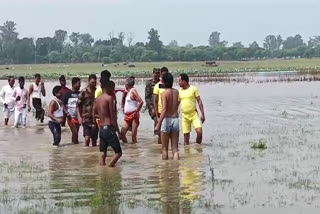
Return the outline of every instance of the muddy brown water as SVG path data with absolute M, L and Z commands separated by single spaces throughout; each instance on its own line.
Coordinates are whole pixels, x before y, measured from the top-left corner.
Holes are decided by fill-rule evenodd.
M 191 82 L 198 87 L 205 106 L 206 120 L 203 126 L 204 132 L 204 145 L 193 144 L 184 147 L 181 135 L 179 147 L 181 158 L 178 162 L 161 160 L 161 149 L 153 135 L 153 126 L 147 112 L 142 114 L 138 137 L 140 143 L 123 145 L 123 156 L 116 168 L 100 167 L 98 162 L 101 155 L 97 148 L 83 146 L 84 139 L 80 137 L 82 144 L 72 145 L 70 141 L 71 137 L 68 128 L 63 128 L 61 148 L 52 148 L 52 136 L 47 126 L 37 124 L 29 112 L 26 129 L 14 129 L 0 125 L 0 213 L 219 213 L 320 213 L 320 97 L 320 82 L 217 83 L 216 82 Z M 259 140 L 266 143 L 267 150 L 255 150 L 250 147 Z M 143 81 L 136 86 L 140 94 L 144 96 Z M 46 83 L 49 95 L 55 82 Z M 124 119 L 120 113 L 119 124 Z M 1 88 L 7 81 L 0 81 Z M 110 150 L 108 159 L 114 154 Z M 192 133 L 192 142 L 196 141 Z M 51 96 L 46 97 L 47 103 Z

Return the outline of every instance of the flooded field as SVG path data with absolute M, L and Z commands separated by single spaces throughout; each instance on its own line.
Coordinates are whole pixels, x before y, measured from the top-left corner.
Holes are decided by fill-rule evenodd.
M 199 146 L 194 143 L 184 147 L 181 135 L 179 145 L 181 161 L 161 161 L 161 149 L 153 135 L 153 125 L 146 111 L 142 114 L 138 137 L 139 143 L 123 145 L 123 155 L 116 168 L 99 167 L 100 153 L 97 148 L 84 146 L 84 138 L 79 145 L 71 145 L 71 135 L 68 128 L 63 129 L 61 148 L 52 148 L 52 136 L 47 126 L 38 125 L 32 117 L 32 113 L 28 114 L 27 129 L 14 129 L 2 126 L 2 111 L 0 130 L 0 213 L 159 213 L 239 213 L 243 214 L 268 213 L 278 214 L 289 213 L 320 213 L 320 83 L 303 81 L 295 82 L 253 81 L 237 83 L 231 83 L 203 81 L 194 81 L 200 92 L 206 112 L 206 121 L 204 125 L 204 144 Z M 141 95 L 144 96 L 144 86 L 141 80 L 136 87 Z M 54 83 L 46 83 L 49 95 Z M 260 143 L 265 146 L 253 150 L 253 145 Z M 1 88 L 7 81 L 0 81 Z M 119 124 L 124 117 L 120 114 Z M 109 159 L 114 152 L 108 152 Z M 193 133 L 192 142 L 196 139 Z

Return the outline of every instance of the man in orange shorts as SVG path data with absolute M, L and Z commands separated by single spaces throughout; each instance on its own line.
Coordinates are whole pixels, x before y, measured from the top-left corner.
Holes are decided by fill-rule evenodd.
M 130 77 L 130 78 L 126 79 L 126 83 L 125 85 L 127 93 L 125 98 L 124 111 L 125 117 L 123 126 L 121 130 L 121 135 L 123 139 L 122 139 L 124 143 L 127 143 L 126 134 L 130 126 L 132 127 L 132 143 L 137 143 L 137 131 L 139 124 L 140 116 L 140 112 L 139 112 L 143 105 L 143 102 L 137 91 L 134 87 L 135 82 L 134 78 Z

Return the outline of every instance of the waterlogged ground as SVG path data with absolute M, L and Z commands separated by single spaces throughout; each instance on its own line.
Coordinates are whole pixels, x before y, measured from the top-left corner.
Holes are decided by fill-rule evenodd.
M 123 156 L 116 168 L 99 167 L 98 163 L 100 155 L 97 148 L 86 148 L 83 143 L 74 146 L 70 142 L 70 133 L 67 127 L 63 129 L 63 139 L 60 148 L 52 148 L 52 135 L 46 126 L 37 125 L 32 118 L 32 113 L 28 115 L 29 128 L 25 129 L 16 129 L 0 126 L 0 213 L 156 213 L 275 213 L 320 213 L 320 203 L 320 82 L 221 83 L 195 82 L 199 89 L 205 106 L 207 120 L 204 125 L 204 142 L 201 146 L 193 144 L 187 148 L 180 141 L 180 150 L 181 158 L 179 162 L 161 160 L 161 150 L 152 134 L 152 124 L 146 112 L 142 114 L 138 145 L 123 145 Z M 255 150 L 250 147 L 259 141 L 265 143 L 266 149 Z M 141 83 L 136 87 L 143 96 L 143 86 Z M 47 84 L 49 92 L 54 84 Z M 6 81 L 1 81 L 0 86 L 4 85 Z

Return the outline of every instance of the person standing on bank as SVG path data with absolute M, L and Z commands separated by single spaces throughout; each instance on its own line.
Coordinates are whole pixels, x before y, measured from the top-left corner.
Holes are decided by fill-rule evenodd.
M 189 145 L 190 134 L 191 130 L 191 124 L 192 124 L 196 131 L 197 136 L 196 141 L 199 144 L 203 143 L 202 142 L 202 127 L 201 123 L 205 122 L 205 116 L 203 104 L 201 99 L 197 88 L 196 87 L 189 84 L 189 78 L 187 74 L 183 73 L 179 75 L 179 84 L 181 88 L 180 87 L 179 94 L 179 99 L 181 103 L 182 119 L 182 129 L 184 136 L 184 141 L 185 145 Z M 201 112 L 201 117 L 199 120 L 196 104 L 197 101 Z M 200 121 L 201 118 L 201 122 Z
M 63 123 L 64 117 L 63 108 L 63 104 L 61 100 L 61 86 L 55 86 L 52 91 L 53 95 L 54 96 L 49 105 L 48 115 L 49 119 L 49 121 L 48 125 L 50 130 L 53 135 L 54 143 L 53 141 L 53 146 L 59 146 L 61 139 L 61 124 Z
M 0 102 L 3 103 L 4 122 L 5 127 L 7 125 L 8 125 L 9 118 L 14 114 L 14 110 L 15 104 L 14 100 L 12 98 L 13 93 L 14 89 L 15 80 L 13 76 L 9 76 L 8 81 L 8 85 L 7 85 L 3 87 L 2 88 L 0 92 Z
M 43 79 L 41 82 L 41 78 L 40 74 L 35 74 L 35 82 L 30 85 L 29 90 L 28 109 L 29 113 L 31 111 L 31 107 L 30 103 L 32 98 L 32 104 L 35 109 L 36 113 L 35 117 L 37 121 L 39 119 L 42 124 L 44 120 L 44 116 L 45 112 L 43 108 L 42 107 L 42 99 L 41 101 L 42 96 L 46 97 L 46 92 Z

